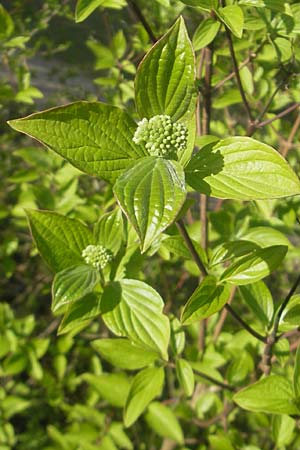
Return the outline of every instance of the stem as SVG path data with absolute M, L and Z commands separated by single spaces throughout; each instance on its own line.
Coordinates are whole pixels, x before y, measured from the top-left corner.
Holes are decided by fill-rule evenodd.
M 269 375 L 271 371 L 272 361 L 271 362 L 272 357 L 272 353 L 274 344 L 280 339 L 280 336 L 277 336 L 280 320 L 285 309 L 300 283 L 300 274 L 294 283 L 285 299 L 282 303 L 279 309 L 275 318 L 274 323 L 273 329 L 270 335 L 268 336 L 265 347 L 262 360 L 262 369 L 265 375 Z
M 285 82 L 285 80 L 282 80 L 282 81 L 276 88 L 268 101 L 265 106 L 256 119 L 258 123 L 259 123 L 266 113 L 267 112 L 275 97 Z
M 250 123 L 251 125 L 253 121 L 252 115 L 249 104 L 248 103 L 244 89 L 242 85 L 242 82 L 240 77 L 239 68 L 236 57 L 233 44 L 231 33 L 225 24 L 225 31 L 227 36 L 227 40 L 228 40 L 231 57 L 233 63 L 234 71 L 237 82 L 238 87 L 248 116 Z M 222 2 L 222 6 L 225 6 L 225 2 L 223 0 Z
M 297 132 L 300 125 L 300 115 L 298 115 L 295 121 L 291 131 L 287 140 L 284 145 L 283 149 L 281 153 L 283 157 L 286 157 L 294 138 Z
M 259 333 L 257 332 L 245 322 L 244 321 L 233 309 L 230 304 L 226 303 L 225 306 L 226 310 L 231 314 L 242 327 L 248 331 L 248 332 L 259 340 L 265 343 L 267 342 L 267 338 L 263 336 Z
M 283 117 L 296 109 L 300 107 L 300 103 L 298 102 L 296 103 L 295 103 L 283 111 L 272 118 L 269 119 L 259 123 L 259 124 L 256 125 L 256 128 L 261 128 Z
M 185 242 L 191 254 L 201 273 L 203 277 L 207 276 L 208 274 L 207 270 L 202 261 L 199 255 L 196 250 L 192 241 L 188 234 L 183 221 L 181 220 L 183 219 L 179 219 L 176 223 L 177 227 Z
M 281 317 L 283 313 L 291 298 L 294 294 L 297 288 L 300 283 L 300 275 L 299 275 L 293 285 L 285 299 L 281 305 L 278 312 L 275 320 L 273 329 L 274 337 L 276 337 L 278 330 Z
M 205 62 L 204 60 L 205 68 L 204 88 L 203 93 L 203 110 L 202 129 L 202 133 L 205 135 L 210 133 L 211 106 L 211 91 L 212 69 L 212 65 L 213 51 L 211 46 L 205 48 Z
M 216 343 L 220 334 L 226 319 L 228 312 L 229 311 L 225 308 L 224 308 L 221 313 L 220 317 L 214 329 L 213 338 L 213 343 Z M 230 294 L 227 304 L 231 304 L 232 301 L 235 295 L 237 288 L 238 287 L 234 286 L 231 291 Z
M 147 32 L 149 36 L 151 41 L 155 44 L 157 40 L 152 30 L 152 29 L 148 23 L 141 10 L 134 0 L 126 0 L 129 6 L 133 11 L 137 17 L 144 27 Z
M 193 368 L 193 371 L 202 378 L 213 383 L 214 384 L 230 391 L 235 391 L 236 389 L 234 386 L 221 382 L 218 380 L 210 376 L 203 372 Z
M 191 239 L 188 234 L 182 219 L 179 219 L 176 224 L 181 234 L 184 239 L 187 246 L 203 277 L 209 275 L 195 248 Z M 231 306 L 227 303 L 225 307 L 231 314 L 242 326 L 244 328 L 251 334 L 262 342 L 266 342 L 266 338 L 258 333 L 254 330 L 233 310 Z
M 106 286 L 105 285 L 105 280 L 102 269 L 99 269 L 100 281 L 102 287 Z
M 225 407 L 223 411 L 216 416 L 205 420 L 193 419 L 193 423 L 199 427 L 200 428 L 207 429 L 212 425 L 213 425 L 219 421 L 221 421 L 225 414 L 226 416 L 232 411 L 236 408 L 236 405 L 232 405 L 228 407 Z
M 201 136 L 202 135 L 201 122 L 201 104 L 200 95 L 198 95 L 197 100 L 196 120 L 197 128 L 197 135 Z M 205 54 L 205 48 L 201 50 L 201 52 L 199 62 L 197 68 L 197 76 L 198 80 L 201 80 Z
M 266 43 L 266 41 L 263 41 L 258 48 L 247 57 L 238 67 L 239 72 L 243 67 L 244 67 L 250 62 L 254 59 L 255 59 L 257 55 Z M 220 81 L 213 87 L 213 92 L 221 87 L 228 81 L 235 77 L 235 71 L 234 71 L 230 73 L 230 74 Z

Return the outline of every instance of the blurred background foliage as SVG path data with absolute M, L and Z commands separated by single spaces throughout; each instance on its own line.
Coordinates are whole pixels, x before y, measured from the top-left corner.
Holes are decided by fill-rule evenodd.
M 88 177 L 25 137 L 11 131 L 6 124 L 7 119 L 23 116 L 42 109 L 80 99 L 105 101 L 128 109 L 135 115 L 133 84 L 137 65 L 151 44 L 148 34 L 130 7 L 122 0 L 107 2 L 111 7 L 100 7 L 83 23 L 74 22 L 75 1 L 68 0 L 6 0 L 0 4 L 0 36 L 1 58 L 0 91 L 0 165 L 1 169 L 0 192 L 0 450 L 51 450 L 180 449 L 219 450 L 300 449 L 300 440 L 295 420 L 286 416 L 274 417 L 228 409 L 227 394 L 196 375 L 197 387 L 191 400 L 187 400 L 170 370 L 163 405 L 172 405 L 186 437 L 184 445 L 177 434 L 161 426 L 149 414 L 127 431 L 123 428 L 121 411 L 131 375 L 112 367 L 100 358 L 90 344 L 93 339 L 109 335 L 104 325 L 97 320 L 75 337 L 68 334 L 56 338 L 58 319 L 50 313 L 52 276 L 32 246 L 23 208 L 50 209 L 92 224 L 115 204 L 110 187 L 100 180 Z M 300 7 L 297 1 L 287 2 L 293 14 L 282 12 L 283 2 L 272 1 L 269 9 L 255 8 L 246 0 L 240 2 L 245 14 L 244 39 L 234 41 L 239 63 L 249 59 L 241 71 L 242 81 L 253 109 L 259 114 L 274 91 L 278 93 L 269 105 L 267 119 L 279 113 L 291 103 L 300 101 L 299 62 Z M 286 200 L 241 203 L 230 201 L 211 201 L 209 215 L 209 234 L 212 252 L 225 240 L 231 241 L 253 233 L 253 241 L 265 238 L 263 226 L 271 226 L 274 230 L 273 243 L 287 240 L 290 248 L 286 262 L 267 282 L 277 302 L 286 293 L 299 270 L 299 197 Z M 187 327 L 185 356 L 192 362 L 194 368 L 237 386 L 250 382 L 254 377 L 261 345 L 227 317 L 224 327 L 216 332 L 221 313 L 213 316 L 207 323 L 207 349 L 203 356 L 199 350 L 199 326 Z M 141 279 L 147 279 L 164 297 L 168 311 L 176 312 L 197 285 L 197 272 L 191 260 L 184 261 L 176 249 L 162 245 L 158 253 L 145 259 L 137 256 L 129 263 Z M 244 133 L 246 121 L 240 95 L 233 78 L 223 84 L 224 79 L 232 70 L 228 47 L 224 41 L 224 33 L 219 33 L 214 44 L 213 105 L 211 133 L 221 137 Z M 139 4 L 157 37 L 163 34 L 181 12 L 185 15 L 199 60 L 203 43 L 203 34 L 198 28 L 207 13 L 194 10 L 175 0 L 139 0 Z M 292 113 L 257 131 L 255 137 L 275 147 L 288 158 L 295 170 L 299 174 L 299 113 Z M 276 364 L 280 373 L 290 373 L 290 350 L 296 341 L 285 339 L 278 344 Z M 240 293 L 237 293 L 239 312 L 259 331 L 264 328 L 263 320 Z M 193 198 L 193 205 L 187 214 L 188 228 L 192 237 L 200 242 L 200 228 L 198 198 Z M 300 325 L 299 308 L 295 308 L 290 322 L 286 318 L 285 331 Z M 203 75 L 198 80 L 200 90 L 203 83 Z

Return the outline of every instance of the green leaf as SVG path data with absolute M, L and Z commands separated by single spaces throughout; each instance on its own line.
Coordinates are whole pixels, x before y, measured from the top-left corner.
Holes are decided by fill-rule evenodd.
M 111 1 L 105 0 L 78 0 L 76 5 L 75 16 L 75 21 L 78 23 L 83 21 L 91 14 L 100 6 L 104 6 L 112 7 L 118 9 L 126 5 L 126 2 L 123 0 L 115 0 Z
M 245 379 L 248 375 L 250 373 L 254 370 L 254 364 L 252 356 L 245 350 L 241 354 L 233 355 L 226 374 L 226 378 L 231 385 L 236 385 L 240 383 L 243 383 Z
M 295 420 L 287 415 L 272 416 L 272 436 L 278 448 L 286 448 L 285 446 L 290 444 L 294 436 L 294 431 L 296 423 Z
M 152 402 L 149 406 L 145 417 L 149 427 L 153 429 L 159 436 L 173 440 L 179 444 L 183 444 L 184 440 L 183 432 L 179 422 L 174 413 L 170 408 L 158 402 Z
M 145 283 L 137 280 L 122 279 L 118 282 L 114 282 L 105 287 L 102 298 L 101 305 L 102 317 L 107 327 L 114 333 L 119 336 L 128 337 L 132 342 L 149 350 L 153 350 L 161 354 L 164 359 L 168 359 L 167 349 L 170 335 L 170 327 L 168 318 L 162 312 L 164 305 L 162 298 L 155 290 Z
M 233 399 L 241 408 L 255 412 L 262 412 L 274 414 L 285 414 L 292 415 L 294 414 L 299 415 L 300 411 L 295 402 L 292 383 L 284 377 L 277 375 L 271 375 L 241 390 L 236 394 L 234 395 Z
M 18 396 L 12 395 L 8 395 L 8 396 L 1 400 L 1 408 L 3 412 L 3 414 L 6 420 L 8 420 L 13 416 L 16 414 L 20 414 L 21 413 L 32 405 L 32 399 L 26 399 Z M 3 428 L 1 427 L 0 432 Z
M 149 118 L 156 115 L 163 114 L 170 115 L 175 121 L 194 112 L 195 108 L 195 66 L 193 50 L 186 29 L 183 19 L 180 17 L 173 26 L 149 51 L 139 66 L 135 82 L 136 102 L 138 111 L 141 117 Z
M 287 331 L 295 328 L 295 326 L 299 326 L 300 324 L 300 295 L 298 294 L 293 296 L 292 296 L 286 307 L 283 312 L 280 319 L 280 328 L 279 326 L 280 331 Z
M 239 3 L 240 5 L 251 6 L 262 8 L 268 8 L 275 11 L 285 13 L 287 13 L 289 8 L 289 3 L 282 0 L 240 0 Z
M 254 254 L 248 255 L 240 259 L 227 268 L 221 276 L 220 281 L 236 285 L 244 285 L 258 281 L 265 277 L 274 271 L 285 257 L 288 249 L 287 247 L 278 245 L 279 246 L 273 246 L 257 250 Z
M 267 145 L 248 137 L 233 137 L 222 140 L 215 144 L 210 144 L 200 150 L 191 160 L 186 169 L 187 182 L 196 190 L 214 197 L 242 200 L 268 199 L 296 195 L 300 193 L 300 183 L 297 177 L 283 157 L 271 147 Z
M 220 310 L 226 303 L 229 297 L 229 287 L 222 285 L 217 286 L 217 280 L 212 276 L 207 276 L 193 293 L 184 307 L 181 317 L 181 321 L 184 325 L 188 325 L 192 323 L 208 317 Z
M 268 327 L 272 319 L 274 311 L 273 300 L 271 293 L 263 281 L 258 281 L 258 282 L 244 286 L 240 286 L 240 290 L 244 299 L 253 312 L 256 318 L 261 321 L 264 326 Z
M 220 23 L 212 18 L 209 18 L 202 21 L 196 30 L 193 36 L 193 41 L 192 39 L 194 50 L 197 51 L 209 45 L 213 41 L 219 30 L 221 25 Z
M 197 7 L 205 11 L 210 12 L 213 8 L 217 8 L 218 7 L 218 3 L 217 0 L 180 0 L 180 1 L 188 6 L 195 7 Z
M 294 368 L 293 381 L 294 393 L 295 397 L 300 398 L 300 345 L 298 345 L 298 346 L 295 359 L 295 364 Z
M 130 384 L 129 380 L 126 375 L 121 373 L 109 374 L 105 373 L 96 375 L 89 373 L 85 373 L 87 374 L 82 375 L 82 379 L 86 381 L 106 400 L 112 405 L 116 407 L 124 407 L 130 388 Z
M 210 267 L 213 267 L 215 265 L 226 262 L 233 259 L 249 254 L 253 254 L 254 251 L 261 247 L 251 241 L 243 240 L 236 240 L 234 241 L 230 241 L 220 245 L 214 249 L 212 255 L 210 259 Z M 222 237 L 222 234 L 224 237 L 224 233 L 220 233 Z
M 223 8 L 219 8 L 215 11 L 220 19 L 236 37 L 241 38 L 243 33 L 244 17 L 243 10 L 237 5 L 230 5 Z
M 145 349 L 137 346 L 125 339 L 101 339 L 92 341 L 92 347 L 107 361 L 114 366 L 122 369 L 131 370 L 135 370 L 140 369 L 154 362 L 157 358 L 157 353 Z
M 194 383 L 195 385 L 194 374 L 192 368 L 188 362 L 189 361 L 187 361 L 183 359 L 177 359 L 176 362 L 176 372 L 179 382 L 185 393 L 188 397 L 192 395 L 194 391 Z
M 88 325 L 91 320 L 96 317 L 101 313 L 101 295 L 92 293 L 71 304 L 66 312 L 60 325 L 58 330 L 58 334 L 66 333 L 71 331 L 76 333 L 87 325 Z
M 52 287 L 52 304 L 51 308 L 54 313 L 70 303 L 74 302 L 92 292 L 94 288 L 100 279 L 98 271 L 91 266 L 85 265 L 79 265 L 64 270 L 57 273 L 54 279 Z
M 281 232 L 271 227 L 260 226 L 256 227 L 250 228 L 243 234 L 241 238 L 252 242 L 258 245 L 263 248 L 268 247 L 274 245 L 282 245 L 286 246 L 291 247 L 291 244 L 287 237 Z
M 48 211 L 32 210 L 27 210 L 26 213 L 28 218 L 31 231 L 34 241 L 42 257 L 53 271 L 58 272 L 62 270 L 73 266 L 83 264 L 83 259 L 81 255 L 83 249 L 94 242 L 92 234 L 88 228 L 81 222 L 75 219 L 71 219 L 56 213 Z
M 113 437 L 114 442 L 118 445 L 118 448 L 121 448 L 127 450 L 134 450 L 133 444 L 132 443 L 127 435 L 124 431 L 124 427 L 122 423 L 117 422 L 113 422 L 110 427 L 109 430 L 109 435 Z
M 103 215 L 97 223 L 94 228 L 94 232 L 95 242 L 102 245 L 109 250 L 115 255 L 119 250 L 122 244 L 123 236 L 123 222 L 122 213 L 120 209 L 116 209 L 115 211 Z
M 141 242 L 141 249 L 144 253 L 156 238 L 174 221 L 184 202 L 186 196 L 184 174 L 181 166 L 177 162 L 155 157 L 147 157 L 142 159 L 133 167 L 124 173 L 117 181 L 114 187 L 114 192 L 121 207 L 139 235 Z
M 14 30 L 14 23 L 11 17 L 4 7 L 0 4 L 0 39 L 5 39 L 10 37 Z
M 126 402 L 124 413 L 124 423 L 126 427 L 131 426 L 143 412 L 148 405 L 153 399 L 161 394 L 164 381 L 164 371 L 162 367 L 158 368 L 148 368 L 143 370 L 136 375 L 132 382 Z
M 36 113 L 24 118 L 8 121 L 11 127 L 32 137 L 59 154 L 77 168 L 91 175 L 97 175 L 108 181 L 113 183 L 122 172 L 133 165 L 135 159 L 145 156 L 145 151 L 132 141 L 133 136 L 137 126 L 134 121 L 127 113 L 115 107 L 98 102 L 77 102 L 67 105 L 50 109 L 42 112 Z

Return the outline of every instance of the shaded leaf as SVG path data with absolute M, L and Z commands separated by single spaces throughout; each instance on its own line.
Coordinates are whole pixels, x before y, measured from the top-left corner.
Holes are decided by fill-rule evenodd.
M 262 322 L 266 327 L 268 327 L 273 317 L 274 310 L 273 299 L 271 293 L 263 281 L 259 281 L 245 286 L 240 286 L 240 290 L 244 299 L 253 312 L 256 318 Z
M 32 235 L 36 245 L 42 257 L 52 270 L 57 272 L 75 265 L 83 264 L 83 259 L 81 255 L 83 249 L 94 242 L 92 234 L 86 225 L 78 220 L 69 218 L 53 212 L 37 210 L 26 210 Z
M 186 196 L 184 175 L 182 167 L 174 161 L 153 157 L 147 157 L 142 159 L 132 168 L 124 173 L 117 181 L 114 187 L 114 192 L 121 207 L 134 227 L 140 237 L 142 253 L 146 251 L 152 243 L 175 219 L 182 206 Z
M 120 209 L 117 209 L 112 212 L 110 212 L 102 216 L 96 224 L 94 228 L 94 232 L 95 242 L 102 245 L 109 250 L 114 254 L 118 252 L 122 244 L 123 236 L 123 221 L 122 214 Z
M 193 293 L 184 307 L 181 317 L 181 322 L 185 325 L 187 325 L 208 317 L 220 310 L 228 300 L 230 291 L 228 286 L 221 285 L 217 286 L 217 280 L 212 276 L 207 276 Z
M 238 260 L 226 269 L 221 276 L 220 281 L 222 282 L 226 282 L 237 285 L 242 285 L 252 283 L 260 280 L 274 271 L 284 258 L 287 252 L 288 248 L 285 246 L 273 246 L 257 250 L 254 254 L 248 255 Z
M 101 294 L 93 294 L 88 295 L 73 303 L 71 303 L 65 314 L 61 323 L 58 330 L 58 334 L 61 334 L 72 331 L 74 334 L 89 324 L 90 320 L 98 316 L 101 312 L 100 304 L 101 300 Z
M 99 272 L 91 266 L 85 265 L 79 265 L 64 270 L 57 273 L 54 279 L 52 287 L 52 304 L 51 308 L 53 312 L 57 312 L 62 307 L 66 306 L 66 305 L 79 299 L 92 292 L 94 288 L 99 281 Z

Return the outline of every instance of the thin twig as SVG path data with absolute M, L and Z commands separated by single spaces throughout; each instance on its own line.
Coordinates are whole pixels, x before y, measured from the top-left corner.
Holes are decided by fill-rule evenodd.
M 203 95 L 203 108 L 202 129 L 202 133 L 205 135 L 210 133 L 211 106 L 211 92 L 212 70 L 212 64 L 213 50 L 211 46 L 205 48 L 205 69 L 204 88 L 202 93 Z
M 192 422 L 200 428 L 207 429 L 218 422 L 223 419 L 224 415 L 228 416 L 227 415 L 236 408 L 236 405 L 233 405 L 232 403 L 232 405 L 225 407 L 223 411 L 214 417 L 211 418 L 206 420 L 193 419 Z
M 153 32 L 151 27 L 144 16 L 141 10 L 134 0 L 126 0 L 128 4 L 132 9 L 135 14 L 147 32 L 152 42 L 152 43 L 156 43 L 157 40 Z
M 238 66 L 238 68 L 239 72 L 242 68 L 248 65 L 248 63 L 255 59 L 257 55 L 261 50 L 265 44 L 266 42 L 267 41 L 263 41 L 257 49 L 253 52 L 251 52 L 249 56 Z M 235 77 L 235 71 L 232 71 L 230 74 L 220 81 L 213 87 L 213 91 L 217 90 L 218 89 L 224 85 L 225 83 Z
M 252 114 L 250 108 L 242 83 L 240 75 L 239 68 L 236 57 L 233 44 L 231 33 L 227 26 L 225 24 L 225 30 L 227 37 L 230 52 L 236 78 L 238 87 L 242 98 L 243 103 L 247 113 L 250 123 L 250 125 L 253 121 Z M 225 6 L 225 2 L 223 0 L 221 5 Z
M 298 102 L 296 103 L 295 103 L 283 111 L 272 118 L 269 119 L 259 123 L 259 124 L 256 125 L 257 128 L 261 128 L 283 117 L 296 109 L 300 107 L 300 103 Z
M 273 328 L 271 334 L 267 338 L 266 344 L 264 350 L 261 366 L 263 371 L 265 375 L 269 375 L 271 371 L 272 361 L 272 353 L 274 344 L 279 340 L 281 336 L 277 336 L 278 331 L 281 318 L 284 311 L 295 292 L 300 283 L 300 275 L 299 275 L 290 290 L 286 297 L 282 303 L 276 315 L 274 322 Z
M 202 132 L 201 123 L 201 102 L 200 95 L 198 95 L 197 100 L 196 119 L 197 131 L 197 135 L 201 137 Z M 203 68 L 205 52 L 205 48 L 203 48 L 200 55 L 199 62 L 197 68 L 197 79 L 201 81 Z
M 189 235 L 188 234 L 183 221 L 181 220 L 183 219 L 179 219 L 176 223 L 177 226 L 179 231 L 183 238 L 191 254 L 201 273 L 203 277 L 207 275 L 209 275 L 208 274 L 207 270 L 198 253 L 195 248 L 193 243 Z
M 228 310 L 224 308 L 221 313 L 220 317 L 214 329 L 213 338 L 213 343 L 216 343 L 218 338 L 220 334 L 226 319 L 228 312 Z M 237 288 L 238 287 L 234 286 L 231 291 L 230 294 L 227 304 L 231 304 L 232 301 L 235 295 Z
M 258 124 L 260 122 L 269 109 L 275 97 L 286 81 L 286 79 L 284 79 L 278 85 L 272 94 L 264 107 L 259 114 L 256 120 L 257 120 Z
M 237 389 L 233 386 L 222 382 L 216 379 L 197 369 L 193 368 L 193 371 L 202 378 L 220 387 L 228 390 L 233 392 L 234 391 Z
M 296 119 L 293 126 L 288 138 L 286 142 L 285 142 L 282 150 L 281 153 L 283 157 L 287 157 L 286 156 L 290 148 L 296 134 L 299 128 L 300 124 L 300 114 L 299 114 Z
M 188 248 L 203 277 L 207 276 L 208 274 L 207 270 L 197 252 L 195 248 L 191 239 L 188 234 L 182 219 L 179 219 L 176 224 L 182 236 L 183 237 Z M 231 306 L 227 303 L 225 307 L 238 322 L 251 334 L 262 342 L 266 342 L 266 338 L 258 333 L 254 330 L 233 310 Z
M 238 323 L 252 335 L 262 342 L 266 343 L 267 339 L 267 338 L 263 336 L 259 333 L 257 332 L 242 319 L 231 306 L 227 303 L 226 305 L 225 303 L 225 307 L 230 314 L 235 318 Z

